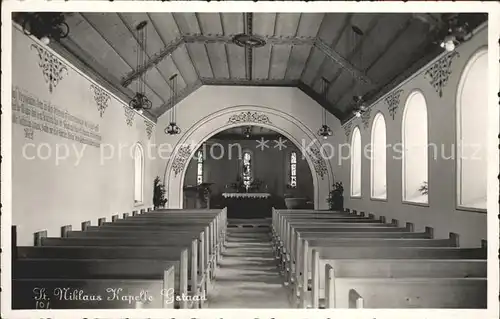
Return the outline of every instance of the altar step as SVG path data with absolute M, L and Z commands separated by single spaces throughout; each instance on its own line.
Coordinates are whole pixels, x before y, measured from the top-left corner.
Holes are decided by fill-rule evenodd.
M 234 219 L 228 218 L 228 223 L 227 227 L 230 228 L 260 228 L 266 231 L 268 231 L 271 225 L 271 219 L 269 218 L 251 219 Z

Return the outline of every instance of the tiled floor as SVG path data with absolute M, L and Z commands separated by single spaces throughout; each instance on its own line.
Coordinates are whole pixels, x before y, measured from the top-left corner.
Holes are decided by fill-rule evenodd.
M 280 276 L 274 259 L 268 230 L 260 228 L 228 228 L 227 247 L 223 255 L 220 267 L 216 272 L 216 278 L 212 289 L 209 295 L 209 308 L 291 308 L 287 291 Z

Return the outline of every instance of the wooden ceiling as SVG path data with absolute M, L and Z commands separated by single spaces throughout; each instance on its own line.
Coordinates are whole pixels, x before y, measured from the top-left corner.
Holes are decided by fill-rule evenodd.
M 352 116 L 352 95 L 365 94 L 368 101 L 376 99 L 433 58 L 442 52 L 431 31 L 440 25 L 441 14 L 383 13 L 189 13 L 66 13 L 66 21 L 70 28 L 70 35 L 58 43 L 52 43 L 53 48 L 124 99 L 129 99 L 134 95 L 137 76 L 146 71 L 146 94 L 154 104 L 149 113 L 154 119 L 164 113 L 171 105 L 170 100 L 172 93 L 168 80 L 171 75 L 178 74 L 178 102 L 203 85 L 291 86 L 298 87 L 321 104 L 341 120 L 346 120 Z M 135 26 L 142 21 L 147 21 L 147 68 L 137 69 L 136 57 L 137 41 Z M 267 41 L 263 47 L 249 49 L 238 46 L 232 42 L 233 35 L 249 31 Z M 329 82 L 326 101 L 321 94 L 321 80 L 324 76 Z M 360 36 L 353 31 L 354 25 L 364 33 Z

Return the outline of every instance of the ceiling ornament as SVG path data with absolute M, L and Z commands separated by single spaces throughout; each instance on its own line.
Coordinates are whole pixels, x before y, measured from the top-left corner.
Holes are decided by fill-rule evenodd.
M 191 154 L 191 145 L 184 145 L 180 147 L 179 147 L 175 158 L 172 167 L 172 169 L 176 178 L 178 174 L 179 174 L 183 172 L 185 165 L 189 158 Z
M 35 43 L 31 44 L 31 49 L 35 48 L 37 51 L 39 59 L 39 63 L 38 64 L 42 71 L 44 78 L 46 82 L 49 86 L 49 92 L 52 93 L 54 88 L 56 87 L 63 78 L 63 74 L 67 75 L 68 71 L 67 67 L 57 56 L 41 46 Z
M 151 139 L 153 128 L 153 123 L 151 121 L 145 120 L 144 119 L 144 123 L 146 128 L 146 133 L 149 140 Z
M 234 36 L 232 42 L 241 47 L 245 47 L 258 48 L 264 46 L 266 43 L 265 39 L 258 36 L 241 33 Z
M 395 114 L 397 113 L 397 109 L 399 108 L 401 94 L 403 93 L 403 89 L 399 89 L 390 93 L 386 96 L 385 101 L 387 103 L 388 109 L 389 112 L 392 117 L 393 121 L 395 118 Z
M 322 181 L 324 178 L 327 174 L 328 173 L 326 164 L 325 160 L 320 151 L 318 148 L 309 148 L 308 151 L 309 156 L 311 160 L 317 175 L 321 177 Z
M 446 86 L 448 82 L 450 76 L 452 72 L 452 63 L 454 58 L 459 57 L 459 53 L 457 51 L 453 51 L 448 54 L 444 56 L 439 59 L 425 72 L 425 76 L 429 79 L 430 83 L 434 88 L 440 97 L 444 96 L 443 95 L 443 90 Z
M 227 124 L 251 123 L 269 124 L 270 125 L 272 124 L 267 115 L 258 112 L 244 111 L 243 112 L 231 116 L 228 120 Z
M 126 120 L 126 124 L 129 126 L 132 126 L 134 121 L 135 111 L 131 108 L 126 105 L 124 105 L 124 112 Z
M 29 36 L 33 35 L 46 45 L 50 43 L 51 39 L 57 41 L 67 37 L 69 33 L 69 26 L 65 21 L 65 17 L 63 13 L 51 12 L 35 12 L 33 13 L 22 13 L 20 23 L 25 34 Z
M 108 103 L 111 99 L 110 96 L 104 89 L 97 85 L 93 84 L 91 84 L 90 88 L 94 93 L 94 99 L 97 105 L 100 116 L 102 118 L 106 108 L 108 107 Z

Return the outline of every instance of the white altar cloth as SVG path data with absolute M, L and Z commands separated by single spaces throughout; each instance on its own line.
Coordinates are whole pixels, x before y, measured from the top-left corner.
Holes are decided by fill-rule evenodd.
M 269 198 L 271 194 L 267 193 L 224 193 L 221 195 L 225 198 Z

